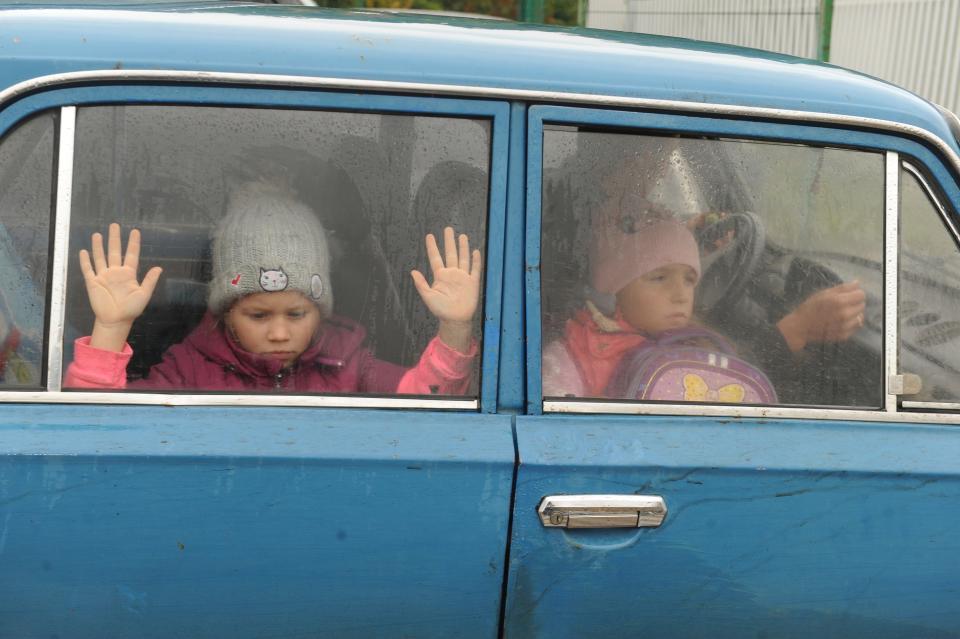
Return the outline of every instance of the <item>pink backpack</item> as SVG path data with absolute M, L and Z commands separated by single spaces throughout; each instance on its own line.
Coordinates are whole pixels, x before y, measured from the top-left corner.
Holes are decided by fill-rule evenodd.
M 777 396 L 772 384 L 762 371 L 735 355 L 732 345 L 720 335 L 701 327 L 690 326 L 665 332 L 656 338 L 650 338 L 642 344 L 624 355 L 610 379 L 604 394 L 608 398 L 680 402 L 740 403 L 749 404 L 777 404 Z

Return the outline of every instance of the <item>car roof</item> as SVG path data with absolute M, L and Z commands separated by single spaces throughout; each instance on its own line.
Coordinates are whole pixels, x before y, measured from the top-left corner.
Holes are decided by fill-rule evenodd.
M 0 5 L 0 90 L 37 77 L 74 71 L 125 69 L 251 73 L 466 86 L 501 90 L 569 93 L 816 112 L 885 120 L 923 128 L 959 150 L 944 118 L 933 105 L 903 89 L 865 75 L 802 58 L 725 45 L 662 36 L 422 14 L 335 10 L 241 2 L 100 2 L 78 4 L 39 2 Z

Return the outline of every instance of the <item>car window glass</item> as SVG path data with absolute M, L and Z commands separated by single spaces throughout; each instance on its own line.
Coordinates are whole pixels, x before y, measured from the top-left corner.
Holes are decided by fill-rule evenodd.
M 0 146 L 0 270 L 4 284 L 0 292 L 0 389 L 37 388 L 41 386 L 44 324 L 51 220 L 56 116 L 51 113 L 43 113 L 23 122 L 4 138 Z
M 919 375 L 922 386 L 921 393 L 903 396 L 903 400 L 953 402 L 960 402 L 960 257 L 955 239 L 956 231 L 947 226 L 929 195 L 913 172 L 905 170 L 901 172 L 901 197 L 899 275 L 899 362 L 901 371 Z
M 874 407 L 881 405 L 883 165 L 882 154 L 787 144 L 642 135 L 546 127 L 544 138 L 542 237 L 543 396 L 566 397 Z M 699 269 L 690 302 L 682 271 Z
M 76 253 L 91 244 L 91 233 L 106 233 L 110 222 L 121 223 L 124 246 L 131 228 L 141 230 L 140 278 L 153 265 L 163 269 L 152 299 L 128 336 L 132 354 L 125 375 L 128 386 L 150 390 L 323 392 L 392 394 L 405 370 L 416 365 L 439 325 L 417 292 L 410 273 L 415 268 L 432 280 L 423 238 L 430 232 L 440 239 L 446 225 L 468 235 L 471 247 L 484 251 L 491 125 L 481 119 L 343 112 L 168 106 L 87 107 L 78 111 L 65 354 L 65 362 L 74 359 L 73 339 L 89 334 L 94 320 Z M 214 334 L 198 334 L 211 299 L 235 301 L 250 292 L 281 292 L 287 290 L 332 301 L 332 315 L 321 323 L 293 367 L 285 345 L 278 352 L 283 367 L 245 359 L 254 350 L 229 319 L 229 308 L 208 318 Z M 326 245 L 321 251 L 318 240 L 292 236 L 291 247 L 303 241 L 315 248 L 305 252 L 301 282 L 272 263 L 258 264 L 262 274 L 241 275 L 239 264 L 252 267 L 259 250 L 275 256 L 288 230 L 272 228 L 260 214 L 249 213 L 240 230 L 221 230 L 228 212 L 259 206 L 275 212 L 281 199 L 291 210 L 305 208 L 322 224 Z M 430 363 L 457 368 L 444 374 L 459 378 L 456 392 L 431 378 L 422 393 L 476 395 L 478 357 Z M 177 369 L 193 365 L 192 356 L 227 372 L 210 380 L 151 374 L 166 355 Z M 213 237 L 233 238 L 235 254 L 219 267 L 213 263 Z M 234 268 L 218 293 L 213 294 L 210 280 Z M 466 330 L 480 340 L 479 310 Z M 279 381 L 264 386 L 264 373 Z M 326 301 L 316 303 L 326 313 Z M 253 204 L 236 203 L 248 197 Z

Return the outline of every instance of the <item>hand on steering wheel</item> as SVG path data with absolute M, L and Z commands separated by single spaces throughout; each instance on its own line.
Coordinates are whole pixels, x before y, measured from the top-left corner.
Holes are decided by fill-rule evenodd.
M 855 334 L 864 324 L 864 313 L 866 306 L 866 295 L 858 281 L 854 280 L 816 292 L 808 297 L 796 308 L 776 324 L 792 352 L 800 352 L 808 343 L 827 342 L 844 342 Z

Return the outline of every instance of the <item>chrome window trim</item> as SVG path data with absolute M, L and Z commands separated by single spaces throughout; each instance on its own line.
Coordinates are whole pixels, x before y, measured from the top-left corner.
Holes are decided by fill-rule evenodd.
M 766 418 L 847 421 L 887 422 L 895 420 L 899 422 L 950 424 L 960 425 L 960 415 L 943 413 L 904 412 L 898 410 L 899 396 L 891 392 L 890 384 L 898 371 L 898 292 L 900 169 L 901 165 L 899 152 L 885 152 L 884 211 L 884 342 L 884 406 L 878 410 L 851 409 L 836 407 L 804 407 L 711 405 L 663 404 L 624 402 L 585 401 L 552 399 L 543 401 L 543 413 L 583 413 L 594 414 L 700 416 L 738 418 Z M 903 402 L 904 408 L 916 408 L 930 410 L 955 410 L 960 406 L 941 403 Z
M 884 407 L 887 412 L 894 413 L 898 410 L 899 396 L 891 390 L 891 385 L 895 377 L 899 372 L 898 358 L 899 338 L 898 290 L 899 278 L 898 262 L 899 254 L 899 183 L 900 169 L 899 154 L 895 152 L 886 152 L 885 183 L 884 292 L 884 365 L 885 371 L 884 382 L 885 390 Z
M 203 71 L 105 69 L 90 71 L 78 71 L 42 76 L 17 83 L 0 92 L 0 109 L 9 101 L 38 90 L 101 81 L 154 81 L 196 83 L 217 83 L 278 88 L 291 87 L 398 92 L 456 97 L 498 98 L 508 100 L 521 100 L 677 111 L 707 115 L 734 116 L 750 116 L 783 121 L 799 121 L 803 123 L 840 124 L 897 133 L 923 139 L 945 155 L 956 172 L 960 175 L 960 157 L 943 139 L 920 127 L 881 119 L 808 111 L 711 103 L 613 96 L 583 93 L 469 86 L 463 85 L 286 75 Z
M 946 208 L 936 195 L 926 179 L 920 170 L 908 161 L 904 160 L 900 165 L 920 183 L 921 187 L 935 207 L 944 223 L 952 234 L 956 244 L 960 245 L 960 230 L 947 212 Z
M 457 97 L 476 97 L 679 111 L 704 115 L 733 116 L 754 116 L 773 120 L 846 125 L 906 135 L 923 140 L 941 152 L 956 172 L 960 174 L 960 157 L 943 139 L 920 127 L 880 119 L 810 111 L 600 95 L 558 91 L 543 91 L 457 85 L 247 73 L 162 70 L 95 70 L 46 75 L 20 82 L 0 91 L 0 109 L 9 102 L 36 91 L 104 81 L 151 81 L 235 84 L 277 88 L 292 87 L 399 92 Z M 457 408 L 478 409 L 480 400 L 447 400 L 353 397 L 226 395 L 164 395 L 125 393 L 14 392 L 0 392 L 0 402 L 110 403 L 178 405 L 229 405 Z M 647 414 L 801 418 L 810 419 L 884 421 L 892 417 L 888 412 L 833 409 L 667 405 L 647 405 L 546 400 L 542 403 L 544 412 Z M 960 423 L 960 415 L 897 413 L 898 421 Z M 62 342 L 50 343 L 51 361 L 56 350 L 62 358 Z M 64 268 L 66 255 L 55 247 L 54 264 L 59 256 Z M 61 301 L 59 331 L 63 331 L 63 310 Z M 48 369 L 48 380 L 55 378 Z M 58 222 L 60 196 L 58 187 Z
M 839 422 L 857 421 L 872 422 L 898 422 L 956 425 L 960 425 L 960 414 L 908 412 L 891 413 L 884 410 L 866 410 L 826 407 L 786 407 L 774 406 L 764 407 L 756 406 L 663 404 L 624 402 L 580 401 L 551 399 L 543 401 L 543 413 L 552 413 L 614 415 L 681 416 L 711 417 L 728 419 L 752 418 L 817 420 Z M 940 406 L 923 405 L 923 408 L 936 409 Z
M 935 402 L 913 401 L 901 401 L 901 407 L 905 409 L 915 409 L 938 410 L 960 411 L 960 402 Z
M 61 390 L 63 367 L 63 344 L 65 320 L 66 286 L 69 252 L 69 233 L 72 201 L 74 146 L 75 138 L 76 106 L 65 106 L 60 109 L 59 133 L 59 144 L 57 158 L 56 204 L 55 211 L 53 254 L 51 275 L 50 322 L 48 336 L 48 353 L 46 379 L 48 392 L 57 392 Z
M 950 129 L 953 132 L 958 144 L 960 144 L 960 118 L 956 113 L 937 103 L 932 103 L 943 116 L 948 120 Z
M 437 399 L 418 397 L 382 397 L 360 396 L 353 397 L 316 395 L 228 394 L 152 393 L 127 392 L 119 390 L 115 392 L 85 391 L 51 392 L 47 391 L 0 391 L 0 403 L 92 404 L 187 406 L 257 406 L 280 407 L 366 408 L 451 410 L 479 410 L 479 399 Z
M 901 162 L 901 167 L 915 178 L 928 198 L 933 204 L 941 219 L 952 234 L 955 244 L 960 245 L 960 231 L 955 223 L 948 214 L 946 208 L 936 195 L 919 169 L 909 162 L 905 160 Z M 910 409 L 945 410 L 960 411 L 960 402 L 948 402 L 916 401 L 902 400 L 901 408 Z
M 60 116 L 54 227 L 53 256 L 51 278 L 50 326 L 47 334 L 48 346 L 46 391 L 0 391 L 0 403 L 103 404 L 186 406 L 253 406 L 453 410 L 479 411 L 481 399 L 446 399 L 393 397 L 248 394 L 197 394 L 186 391 L 177 394 L 167 393 L 108 392 L 62 391 L 62 381 L 65 370 L 63 360 L 70 227 L 71 219 L 77 106 L 60 107 Z

